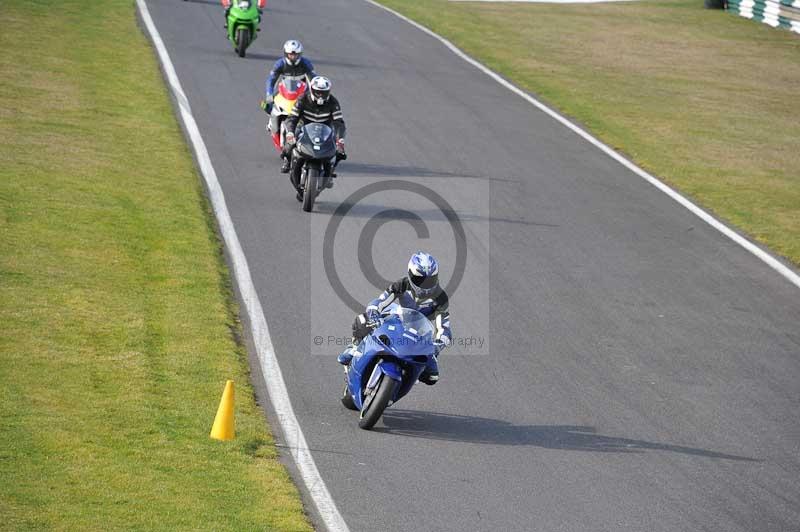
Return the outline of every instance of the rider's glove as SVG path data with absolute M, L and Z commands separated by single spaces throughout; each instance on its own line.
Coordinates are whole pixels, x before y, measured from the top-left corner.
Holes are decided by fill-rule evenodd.
M 264 111 L 268 113 L 271 111 L 271 103 L 266 100 L 262 99 L 260 102 L 260 108 Z
M 345 151 L 345 146 L 344 139 L 340 138 L 336 140 L 336 148 L 337 152 L 342 153 L 346 152 Z
M 365 314 L 366 314 L 367 322 L 373 323 L 378 321 L 380 318 L 380 314 L 377 310 L 373 309 L 369 309 L 371 310 L 367 310 Z
M 286 132 L 285 137 L 285 143 L 288 144 L 294 144 L 295 142 L 295 137 L 294 133 L 290 132 Z

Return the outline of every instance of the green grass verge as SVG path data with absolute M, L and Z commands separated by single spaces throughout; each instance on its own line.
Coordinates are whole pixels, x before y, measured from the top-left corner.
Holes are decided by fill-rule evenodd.
M 486 65 L 584 125 L 599 138 L 729 222 L 800 265 L 800 109 L 797 104 L 800 85 L 800 37 L 785 30 L 779 30 L 721 11 L 703 9 L 703 0 L 659 0 L 646 2 L 572 5 L 457 2 L 442 0 L 379 0 L 384 4 L 437 32 Z
M 132 0 L 1 2 L 0 63 L 0 436 L 0 528 L 72 530 L 156 529 L 235 530 L 311 530 L 298 495 L 281 463 L 250 386 L 245 349 L 233 339 L 240 329 L 221 249 L 199 178 L 174 116 L 151 46 L 137 26 Z M 227 378 L 237 382 L 237 440 L 223 444 L 207 437 Z

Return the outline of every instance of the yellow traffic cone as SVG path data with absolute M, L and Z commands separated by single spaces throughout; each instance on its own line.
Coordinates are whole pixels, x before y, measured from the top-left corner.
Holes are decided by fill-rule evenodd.
M 225 387 L 211 431 L 210 436 L 213 439 L 228 441 L 235 439 L 234 402 L 234 381 L 228 380 Z

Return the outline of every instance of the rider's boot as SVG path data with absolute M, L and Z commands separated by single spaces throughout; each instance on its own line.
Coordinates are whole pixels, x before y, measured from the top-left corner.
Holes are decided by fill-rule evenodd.
M 297 193 L 296 198 L 299 202 L 303 202 L 303 190 L 300 185 L 300 174 L 302 170 L 302 164 L 299 162 L 297 157 L 290 157 L 290 166 L 289 175 L 290 181 L 294 187 Z
M 337 152 L 336 155 L 336 159 L 331 169 L 331 177 L 335 178 L 338 177 L 336 172 L 335 171 L 336 167 L 340 161 L 348 159 L 345 153 L 343 152 Z
M 345 366 L 349 365 L 352 360 L 353 356 L 351 348 L 345 349 L 345 351 L 338 355 L 337 360 L 338 363 Z
M 428 385 L 434 385 L 438 382 L 439 378 L 439 374 L 438 363 L 436 357 L 431 357 L 425 369 L 420 375 L 418 380 Z
M 354 355 L 357 345 L 355 338 L 353 337 L 352 344 L 343 351 L 337 358 L 337 362 L 345 366 L 349 365 Z
M 286 174 L 284 173 L 289 173 L 290 168 L 291 164 L 291 157 L 286 152 L 282 152 L 281 156 L 282 158 L 282 162 L 280 172 Z

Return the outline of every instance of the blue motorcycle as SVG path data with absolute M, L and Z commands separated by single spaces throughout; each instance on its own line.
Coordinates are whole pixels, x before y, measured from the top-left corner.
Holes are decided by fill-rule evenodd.
M 391 305 L 372 326 L 372 332 L 364 338 L 354 351 L 351 363 L 345 367 L 345 385 L 341 401 L 346 408 L 360 411 L 359 427 L 368 430 L 374 426 L 388 406 L 396 402 L 410 391 L 425 368 L 430 358 L 437 355 L 434 341 L 435 331 L 429 319 L 416 310 Z

